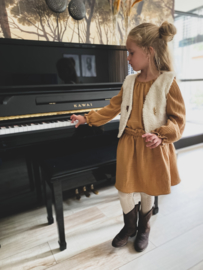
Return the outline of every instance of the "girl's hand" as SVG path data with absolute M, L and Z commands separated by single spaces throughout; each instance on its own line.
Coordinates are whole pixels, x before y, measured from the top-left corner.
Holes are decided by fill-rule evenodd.
M 163 140 L 156 135 L 151 133 L 145 133 L 147 134 L 143 134 L 142 136 L 143 138 L 147 137 L 146 138 L 145 142 L 149 142 L 150 143 L 146 144 L 146 147 L 150 147 L 150 149 L 154 148 L 161 144 L 162 141 Z
M 78 121 L 76 125 L 75 124 L 76 129 L 80 124 L 82 124 L 86 123 L 86 121 L 85 117 L 81 115 L 76 115 L 74 114 L 70 116 L 71 121 L 72 119 L 71 123 L 72 123 L 77 120 Z

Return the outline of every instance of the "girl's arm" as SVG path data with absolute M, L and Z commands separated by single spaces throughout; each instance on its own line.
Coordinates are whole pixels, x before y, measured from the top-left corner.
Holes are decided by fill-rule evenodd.
M 110 104 L 97 111 L 92 110 L 87 114 L 84 115 L 85 118 L 88 125 L 91 126 L 100 126 L 105 124 L 115 117 L 115 116 L 119 114 L 121 110 L 121 104 L 122 100 L 123 88 L 121 88 L 120 92 L 115 96 L 111 98 L 110 103 Z
M 182 136 L 186 123 L 186 110 L 184 101 L 181 92 L 177 83 L 175 79 L 174 79 L 169 92 L 167 95 L 167 107 L 166 112 L 168 116 L 168 119 L 166 125 L 164 125 L 150 132 L 154 134 L 156 134 L 160 139 L 161 137 L 162 141 L 161 146 L 162 146 L 166 143 L 172 143 L 179 140 Z

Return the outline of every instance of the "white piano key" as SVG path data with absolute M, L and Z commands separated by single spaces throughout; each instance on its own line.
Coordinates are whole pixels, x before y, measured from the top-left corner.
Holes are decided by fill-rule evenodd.
M 43 126 L 44 130 L 45 129 L 49 128 L 49 126 L 46 122 L 42 122 Z
M 18 128 L 19 132 L 23 132 L 24 131 L 24 127 L 21 125 L 19 125 Z
M 35 124 L 38 131 L 39 130 L 41 129 L 41 125 L 38 123 Z
M 44 129 L 44 127 L 43 123 L 38 123 L 38 128 L 39 130 Z
M 37 124 L 37 129 L 39 130 L 43 129 L 43 125 L 40 123 Z
M 49 121 L 49 128 L 54 128 L 56 126 L 56 122 L 55 124 L 52 120 L 50 123 Z
M 69 120 L 65 121 L 65 125 L 68 126 L 72 125 L 71 124 L 71 122 L 72 121 Z
M 0 129 L 2 135 L 5 134 L 6 134 L 6 127 L 1 127 L 1 131 Z
M 7 127 L 3 127 L 4 133 L 5 134 L 9 134 L 9 131 Z
M 63 126 L 63 122 L 61 121 L 57 121 L 55 125 L 55 127 L 62 127 Z
M 64 119 L 62 122 L 63 126 L 66 126 L 66 121 Z
M 25 124 L 23 125 L 24 131 L 25 133 L 28 129 L 27 130 L 27 125 Z
M 64 126 L 70 126 L 71 125 L 71 121 L 69 120 L 65 120 L 64 122 Z
M 37 130 L 36 125 L 33 123 L 31 123 L 31 131 Z
M 49 127 L 53 128 L 56 128 L 57 127 L 56 122 L 51 121 L 51 126 Z
M 13 126 L 9 126 L 8 129 L 9 127 L 9 133 L 15 133 L 14 128 Z
M 14 126 L 11 126 L 11 132 L 9 133 L 16 133 L 16 130 Z
M 19 131 L 19 126 L 18 125 L 14 125 L 14 130 L 17 134 Z
M 27 131 L 31 131 L 31 125 L 29 123 L 27 126 Z
M 10 134 L 10 129 L 7 125 L 6 128 L 6 134 Z

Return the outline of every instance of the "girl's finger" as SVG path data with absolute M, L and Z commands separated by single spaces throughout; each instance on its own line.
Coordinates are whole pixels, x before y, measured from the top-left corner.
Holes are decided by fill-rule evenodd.
M 76 118 L 78 117 L 74 116 L 72 118 L 72 123 L 78 119 Z
M 145 141 L 145 142 L 149 142 L 147 141 L 151 142 L 153 139 L 153 141 L 157 138 L 151 137 L 147 137 Z
M 153 146 L 156 142 L 153 141 L 149 143 L 145 146 L 149 147 Z
M 150 149 L 154 147 L 156 144 L 157 143 L 152 142 L 152 143 L 147 146 L 150 148 Z
M 145 133 L 147 134 L 143 134 L 142 137 L 145 137 L 149 136 L 149 133 Z
M 155 148 L 159 145 L 159 143 L 155 143 L 154 145 L 150 147 L 150 149 Z
M 142 137 L 148 137 L 146 138 L 150 137 L 153 137 L 154 135 L 155 134 L 148 133 L 147 134 L 143 134 Z
M 154 135 L 150 136 L 148 136 L 145 141 L 145 142 L 157 140 L 157 136 L 156 135 L 152 136 Z

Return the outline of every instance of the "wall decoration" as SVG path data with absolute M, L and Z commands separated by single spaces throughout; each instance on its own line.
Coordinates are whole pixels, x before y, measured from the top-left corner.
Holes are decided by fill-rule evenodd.
M 96 66 L 95 55 L 83 55 L 81 56 L 82 68 L 82 76 L 85 77 L 96 77 Z
M 66 10 L 68 2 L 68 0 L 46 0 L 46 2 L 48 6 L 53 12 L 60 13 L 64 12 Z
M 159 25 L 165 20 L 173 23 L 174 5 L 174 0 L 118 0 L 69 0 L 68 5 L 73 1 L 79 1 L 85 5 L 85 17 L 78 21 L 71 17 L 67 7 L 62 13 L 58 13 L 51 10 L 47 5 L 45 0 L 0 0 L 0 38 L 7 38 L 33 40 L 41 40 L 59 42 L 74 42 L 98 44 L 108 44 L 125 45 L 127 35 L 130 29 L 143 22 L 152 22 Z
M 83 0 L 71 0 L 68 6 L 69 13 L 72 18 L 76 20 L 80 20 L 84 18 L 86 14 L 85 4 L 84 4 Z

